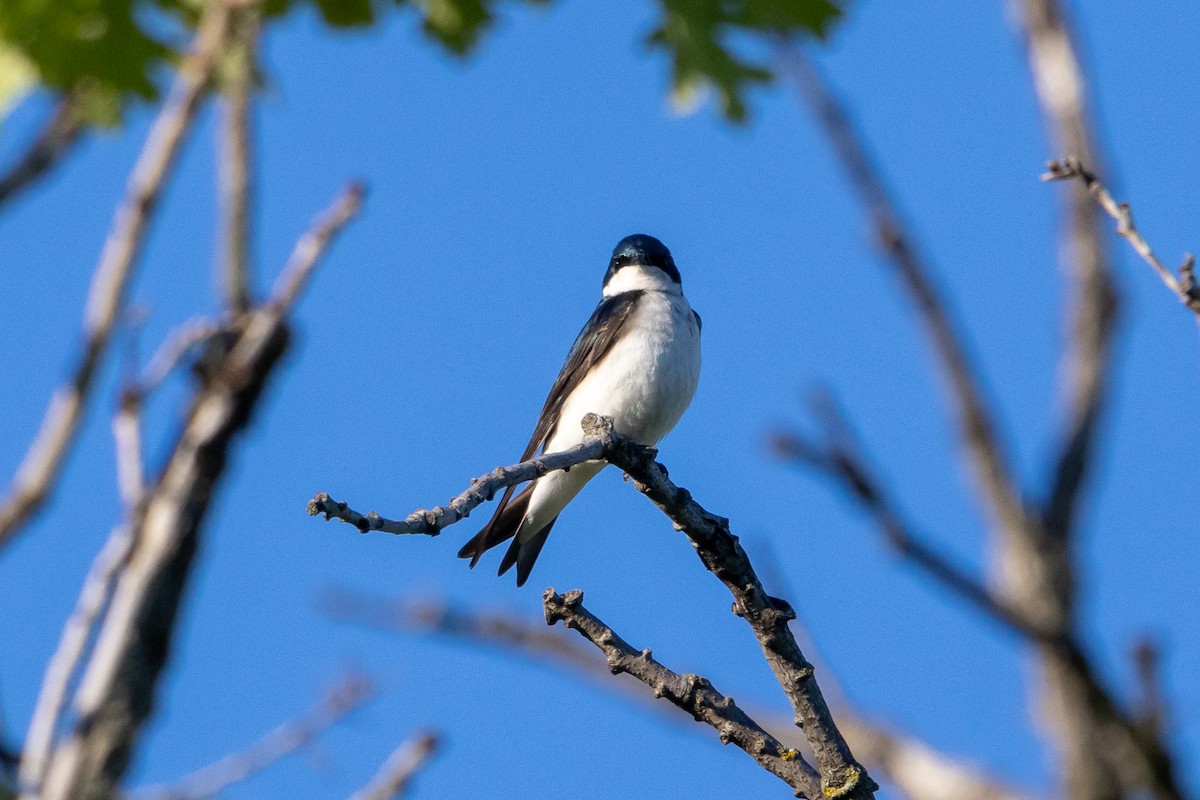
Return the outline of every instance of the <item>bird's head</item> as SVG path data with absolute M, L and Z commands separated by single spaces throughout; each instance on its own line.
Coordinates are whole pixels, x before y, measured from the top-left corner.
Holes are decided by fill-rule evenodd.
M 681 293 L 681 277 L 669 250 L 659 239 L 643 234 L 634 234 L 621 240 L 614 249 L 604 280 L 603 293 L 606 298 L 625 292 L 638 290 L 665 291 L 675 293 Z

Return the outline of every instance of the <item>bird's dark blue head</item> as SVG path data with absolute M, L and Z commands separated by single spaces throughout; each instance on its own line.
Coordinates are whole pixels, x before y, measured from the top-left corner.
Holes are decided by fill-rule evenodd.
M 645 234 L 634 234 L 621 240 L 614 249 L 604 281 L 605 287 L 622 268 L 629 267 L 657 268 L 676 284 L 681 284 L 680 274 L 669 250 L 660 240 Z

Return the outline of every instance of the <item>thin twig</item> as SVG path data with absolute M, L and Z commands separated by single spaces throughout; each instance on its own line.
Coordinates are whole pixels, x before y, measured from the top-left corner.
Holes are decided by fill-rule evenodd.
M 366 191 L 365 185 L 358 180 L 348 184 L 337 200 L 319 216 L 316 222 L 297 242 L 288 260 L 274 284 L 270 302 L 276 309 L 287 310 L 297 301 L 313 271 L 314 267 L 324 253 L 333 237 L 360 211 Z
M 111 796 L 124 772 L 141 729 L 153 707 L 157 683 L 170 651 L 175 620 L 189 576 L 202 526 L 217 482 L 223 473 L 233 440 L 248 422 L 268 378 L 285 351 L 289 336 L 286 315 L 297 295 L 277 298 L 245 315 L 237 337 L 221 354 L 213 354 L 209 377 L 197 387 L 183 427 L 161 473 L 132 520 L 134 548 L 119 575 L 110 604 L 74 700 L 76 722 L 67 738 L 52 752 L 39 800 L 66 800 Z M 292 268 L 306 276 L 336 233 L 357 208 L 356 194 L 350 191 L 339 197 L 331 213 L 318 222 L 320 247 L 302 246 L 315 240 L 312 232 L 300 239 L 303 257 L 293 255 Z
M 547 624 L 563 623 L 569 628 L 576 630 L 604 653 L 612 674 L 626 673 L 645 683 L 657 697 L 662 697 L 717 730 L 723 744 L 734 744 L 751 756 L 758 764 L 788 784 L 798 796 L 813 799 L 836 796 L 826 792 L 820 776 L 795 749 L 787 748 L 738 707 L 731 698 L 718 692 L 707 679 L 693 674 L 681 675 L 670 670 L 654 659 L 649 649 L 638 652 L 582 605 L 583 593 L 576 589 L 560 595 L 549 589 L 542 595 Z
M 253 203 L 252 126 L 252 97 L 259 26 L 259 10 L 256 4 L 247 4 L 233 13 L 233 32 L 224 64 L 225 98 L 220 135 L 219 191 L 221 199 L 221 239 L 223 266 L 220 280 L 227 309 L 231 315 L 240 314 L 251 306 L 249 231 L 252 220 Z
M 399 800 L 406 795 L 417 775 L 434 755 L 440 746 L 440 736 L 435 733 L 423 733 L 415 736 L 400 745 L 387 759 L 373 778 L 366 785 L 351 796 L 350 800 Z
M 49 121 L 24 153 L 0 179 L 0 207 L 21 191 L 30 186 L 66 156 L 78 141 L 85 126 L 78 113 L 78 101 L 74 93 L 68 93 L 56 107 Z
M 126 800 L 200 800 L 215 796 L 228 787 L 244 781 L 291 754 L 304 748 L 330 727 L 360 707 L 373 692 L 371 681 L 363 676 L 352 676 L 333 688 L 306 714 L 284 722 L 241 751 L 230 754 L 169 784 L 138 788 L 126 795 Z
M 419 534 L 436 536 L 445 528 L 467 518 L 472 510 L 491 499 L 497 491 L 541 477 L 552 471 L 568 469 L 584 462 L 600 458 L 605 454 L 604 441 L 598 436 L 592 436 L 568 450 L 536 457 L 529 461 L 505 467 L 499 467 L 487 474 L 474 479 L 468 489 L 450 501 L 447 505 L 414 511 L 403 520 L 398 521 L 385 518 L 372 511 L 364 515 L 349 507 L 346 503 L 333 500 L 327 493 L 321 492 L 308 502 L 307 511 L 310 516 L 324 515 L 326 520 L 337 519 L 355 526 L 362 533 L 376 531 L 398 535 Z
M 877 786 L 853 756 L 837 727 L 815 678 L 813 666 L 806 660 L 787 624 L 796 614 L 786 601 L 768 595 L 740 543 L 730 530 L 728 520 L 711 514 L 693 500 L 689 492 L 675 485 L 655 460 L 658 451 L 641 445 L 613 430 L 611 419 L 588 413 L 581 422 L 585 435 L 582 443 L 573 449 L 497 470 L 474 480 L 470 488 L 447 506 L 416 512 L 403 522 L 390 521 L 374 514 L 364 516 L 320 493 L 308 504 L 309 513 L 350 522 L 361 530 L 385 530 L 400 533 L 432 533 L 459 520 L 497 490 L 543 475 L 549 469 L 564 469 L 587 460 L 602 459 L 623 470 L 643 493 L 687 536 L 705 567 L 725 585 L 734 598 L 733 611 L 749 624 L 772 671 L 796 713 L 795 724 L 804 731 L 816 759 L 826 795 L 861 800 L 872 797 Z
M 1042 181 L 1059 181 L 1077 178 L 1102 210 L 1116 222 L 1116 233 L 1127 241 L 1138 256 L 1154 269 L 1164 284 L 1175 294 L 1177 298 L 1196 314 L 1200 316 L 1200 291 L 1194 277 L 1195 259 L 1194 254 L 1186 253 L 1177 278 L 1156 254 L 1135 225 L 1130 204 L 1116 201 L 1094 173 L 1090 171 L 1080 159 L 1068 156 L 1056 161 L 1048 161 L 1046 173 L 1041 176 Z
M 84 349 L 69 381 L 55 392 L 35 440 L 29 448 L 0 507 L 0 548 L 38 510 L 53 490 L 63 462 L 76 436 L 95 377 L 125 302 L 126 294 L 151 217 L 184 138 L 193 124 L 227 33 L 229 10 L 224 0 L 213 0 L 208 4 L 188 56 L 184 59 L 167 100 L 155 120 L 131 174 L 124 199 L 116 212 L 92 280 L 83 326 Z

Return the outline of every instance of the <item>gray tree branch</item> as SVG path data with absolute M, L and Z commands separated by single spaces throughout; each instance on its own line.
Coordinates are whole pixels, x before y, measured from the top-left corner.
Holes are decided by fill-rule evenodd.
M 320 734 L 357 709 L 371 696 L 373 689 L 370 680 L 362 676 L 353 676 L 338 684 L 305 714 L 286 721 L 260 738 L 245 749 L 228 755 L 169 784 L 138 788 L 126 794 L 124 800 L 203 800 L 217 795 L 226 788 L 246 780 L 289 755 L 302 749 L 315 740 Z
M 51 753 L 41 787 L 25 794 L 32 800 L 97 800 L 111 798 L 127 766 L 140 729 L 152 710 L 157 683 L 170 651 L 175 619 L 190 572 L 201 528 L 236 435 L 246 426 L 269 376 L 287 347 L 289 332 L 286 317 L 297 294 L 334 235 L 358 211 L 362 191 L 355 186 L 345 193 L 307 235 L 301 238 L 279 282 L 282 291 L 238 320 L 228 337 L 214 337 L 203 360 L 208 366 L 193 396 L 185 423 L 163 468 L 130 520 L 133 544 L 127 560 L 116 575 L 112 596 L 74 699 L 75 722 L 66 738 Z
M 60 161 L 67 155 L 79 140 L 85 126 L 77 111 L 77 101 L 73 93 L 68 93 L 56 106 L 50 119 L 22 155 L 0 178 L 0 206 L 10 200 L 50 171 Z
M 1112 282 L 1109 252 L 1097 212 L 1082 186 L 1065 196 L 1062 218 L 1063 265 L 1074 284 L 1072 332 L 1066 351 L 1062 382 L 1066 413 L 1056 466 L 1042 514 L 1049 535 L 1069 536 L 1082 488 L 1091 464 L 1090 455 L 1105 402 L 1111 369 L 1111 344 L 1119 298 Z M 1018 30 L 1027 52 L 1030 71 L 1053 153 L 1072 153 L 1093 164 L 1099 163 L 1099 150 L 1094 132 L 1083 68 L 1065 10 L 1057 0 L 1020 0 L 1009 5 L 1016 13 Z
M 875 522 L 887 545 L 957 596 L 1017 633 L 1032 640 L 1043 640 L 1057 636 L 1058 631 L 1043 629 L 1038 620 L 1027 618 L 1021 610 L 988 588 L 983 578 L 972 575 L 934 547 L 907 521 L 891 499 L 882 480 L 876 475 L 841 410 L 831 397 L 824 396 L 814 405 L 814 413 L 821 429 L 821 440 L 814 440 L 797 433 L 779 433 L 772 438 L 771 447 L 776 454 L 798 465 L 813 469 L 834 481 L 836 485 L 857 502 Z
M 249 230 L 252 220 L 253 177 L 252 170 L 252 101 L 257 45 L 260 24 L 258 3 L 249 3 L 234 12 L 223 72 L 225 95 L 220 130 L 221 143 L 218 188 L 221 199 L 221 235 L 223 267 L 220 272 L 225 304 L 229 312 L 236 315 L 248 309 L 251 303 L 250 275 Z
M 415 512 L 404 521 L 390 521 L 375 514 L 363 515 L 321 493 L 309 503 L 308 512 L 353 523 L 362 531 L 379 530 L 400 533 L 435 533 L 463 517 L 497 490 L 537 477 L 552 469 L 562 469 L 599 457 L 625 471 L 643 493 L 688 537 L 704 565 L 728 588 L 734 599 L 733 611 L 750 625 L 771 668 L 794 709 L 796 725 L 803 730 L 812 748 L 826 795 L 866 800 L 878 787 L 856 760 L 839 732 L 815 678 L 813 666 L 806 660 L 787 624 L 796 616 L 788 602 L 769 596 L 739 542 L 730 531 L 728 520 L 709 513 L 667 477 L 665 469 L 655 461 L 656 451 L 636 443 L 613 430 L 611 420 L 590 413 L 583 418 L 584 441 L 573 449 L 497 470 L 474 480 L 470 488 L 447 506 Z
M 604 653 L 610 670 L 614 675 L 627 673 L 649 686 L 654 695 L 665 699 L 717 730 L 722 744 L 734 744 L 751 756 L 758 764 L 789 785 L 797 796 L 814 800 L 835 795 L 824 792 L 822 779 L 795 749 L 785 747 L 736 705 L 733 700 L 717 691 L 707 679 L 693 674 L 681 675 L 670 670 L 654 659 L 649 649 L 638 652 L 582 605 L 583 593 L 577 589 L 560 596 L 549 588 L 543 596 L 546 620 L 550 626 L 558 622 L 577 631 Z
M 1089 723 L 1100 730 L 1114 757 L 1136 764 L 1141 786 L 1160 785 L 1162 798 L 1178 798 L 1170 756 L 1164 744 L 1122 708 L 1112 692 L 1105 685 L 1074 630 L 1048 626 L 1004 595 L 998 595 L 934 549 L 904 520 L 887 495 L 883 482 L 871 470 L 847 423 L 834 404 L 826 403 L 818 413 L 825 430 L 825 441 L 815 442 L 793 433 L 776 437 L 775 450 L 832 478 L 872 516 L 887 542 L 933 578 L 979 610 L 1028 641 L 1069 680 Z
M 1020 536 L 1030 523 L 998 425 L 998 414 L 989 406 L 982 380 L 968 350 L 966 336 L 939 292 L 933 273 L 905 225 L 885 183 L 841 102 L 820 72 L 797 48 L 782 47 L 781 60 L 828 138 L 869 215 L 876 238 L 929 335 L 934 352 L 949 383 L 955 418 L 969 469 L 976 475 L 981 493 L 999 526 Z
M 169 96 L 155 120 L 131 174 L 124 199 L 117 210 L 92 279 L 83 326 L 83 351 L 69 381 L 54 393 L 40 428 L 0 505 L 0 548 L 41 507 L 56 485 L 62 463 L 75 440 L 96 375 L 125 302 L 126 294 L 148 227 L 162 189 L 209 86 L 216 60 L 228 32 L 229 10 L 225 0 L 209 1 L 189 53 L 182 63 Z
M 459 607 L 433 600 L 387 601 L 338 590 L 326 597 L 325 607 L 336 618 L 389 631 L 432 633 L 475 645 L 487 645 L 564 667 L 568 672 L 584 676 L 603 689 L 618 692 L 656 711 L 665 707 L 630 683 L 612 681 L 606 662 L 596 657 L 596 651 L 559 632 L 513 615 Z M 1030 800 L 1029 796 L 1005 786 L 976 767 L 939 752 L 919 740 L 868 720 L 851 709 L 840 708 L 837 722 L 854 752 L 875 771 L 887 778 L 912 800 Z M 805 748 L 804 738 L 785 717 L 747 706 L 746 712 L 788 748 Z M 664 718 L 676 722 L 684 721 L 677 713 L 664 713 Z
M 114 528 L 103 548 L 93 561 L 74 609 L 64 627 L 58 644 L 46 668 L 26 737 L 20 760 L 19 783 L 29 797 L 37 797 L 40 793 L 71 684 L 77 673 L 98 620 L 108 607 L 118 574 L 127 562 L 133 545 L 133 531 L 128 523 L 122 523 Z
M 1063 380 L 1067 405 L 1060 447 L 1049 488 L 1040 510 L 1042 539 L 1032 546 L 1003 548 L 1002 585 L 1014 602 L 1030 613 L 1040 613 L 1071 642 L 1077 637 L 1074 549 L 1079 508 L 1110 383 L 1113 327 L 1118 298 L 1112 284 L 1110 260 L 1099 212 L 1085 181 L 1079 181 L 1064 197 L 1062 232 L 1066 270 L 1074 282 L 1073 323 Z M 1036 652 L 1045 683 L 1042 694 L 1043 715 L 1058 747 L 1063 784 L 1072 800 L 1105 800 L 1148 791 L 1161 798 L 1181 796 L 1166 743 L 1144 735 L 1110 693 L 1100 690 L 1094 664 L 1077 649 L 1074 653 L 1043 645 Z M 1100 162 L 1084 71 L 1066 9 L 1058 0 L 1023 0 L 1012 4 L 1053 153 L 1067 153 L 1093 166 Z

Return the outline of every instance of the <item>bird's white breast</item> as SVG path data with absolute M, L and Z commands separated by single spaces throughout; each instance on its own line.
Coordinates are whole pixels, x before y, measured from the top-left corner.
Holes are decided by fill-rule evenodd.
M 675 283 L 666 291 L 648 290 L 639 298 L 631 317 L 610 350 L 565 400 L 554 435 L 545 446 L 545 452 L 562 451 L 582 441 L 581 419 L 590 412 L 612 417 L 615 429 L 646 445 L 654 445 L 674 427 L 690 403 L 698 384 L 700 365 L 700 330 L 698 321 Z M 570 470 L 554 472 L 537 480 L 522 531 L 531 535 L 553 520 L 590 479 L 604 467 L 603 461 L 581 463 Z
M 547 453 L 563 449 L 581 441 L 580 419 L 590 412 L 612 417 L 617 430 L 646 445 L 654 445 L 674 427 L 690 403 L 698 384 L 700 365 L 700 333 L 698 323 L 686 299 L 679 293 L 647 291 L 641 297 L 620 336 L 602 360 L 568 397 L 561 411 L 557 430 L 546 448 Z

